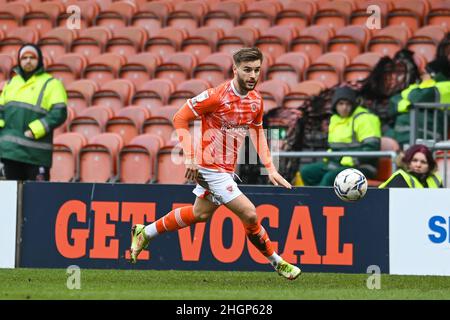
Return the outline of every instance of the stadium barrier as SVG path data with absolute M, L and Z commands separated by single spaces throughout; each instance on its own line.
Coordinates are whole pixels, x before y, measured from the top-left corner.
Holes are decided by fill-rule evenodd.
M 438 160 L 438 164 L 442 163 L 439 169 L 443 179 L 443 183 L 444 187 L 449 187 L 448 177 L 450 174 L 448 166 L 448 152 L 450 149 L 450 137 L 448 132 L 449 126 L 448 122 L 449 116 L 450 104 L 428 103 L 416 103 L 411 106 L 410 115 L 410 120 L 411 126 L 409 143 L 412 145 L 418 143 L 427 145 L 434 153 L 434 157 Z M 428 128 L 428 119 L 429 115 L 433 120 L 432 128 Z M 423 127 L 419 127 L 419 115 L 423 115 Z M 439 132 L 438 127 L 440 121 L 442 124 L 442 131 Z M 423 134 L 418 134 L 420 130 Z
M 394 151 L 285 151 L 283 152 L 273 152 L 272 155 L 276 162 L 277 157 L 294 158 L 334 158 L 348 156 L 353 157 L 370 158 L 391 157 L 392 172 L 395 172 L 397 169 L 396 161 L 397 153 Z
M 81 268 L 211 270 L 271 271 L 267 261 L 247 240 L 240 220 L 225 207 L 221 206 L 208 223 L 200 223 L 177 232 L 165 233 L 151 242 L 148 250 L 142 252 L 136 265 L 128 264 L 131 225 L 135 223 L 150 223 L 174 208 L 192 204 L 195 198 L 192 192 L 194 185 L 151 185 L 29 182 L 23 184 L 23 219 L 21 223 L 22 237 L 18 267 L 66 268 L 70 265 L 77 265 Z M 355 203 L 346 203 L 338 199 L 332 188 L 295 188 L 290 190 L 272 186 L 241 186 L 242 191 L 256 204 L 258 214 L 276 249 L 288 262 L 301 264 L 304 272 L 366 273 L 369 266 L 377 265 L 383 273 L 389 273 L 388 252 L 388 190 L 371 189 L 363 199 Z
M 416 103 L 411 105 L 410 112 L 410 121 L 411 125 L 410 136 L 410 146 L 416 143 L 418 138 L 423 142 L 433 143 L 448 139 L 448 117 L 450 108 L 450 104 L 428 103 Z M 428 128 L 428 120 L 429 112 L 432 113 L 433 121 L 433 128 Z M 419 112 L 423 112 L 424 121 L 423 122 L 423 128 L 419 128 Z M 443 132 L 438 132 L 438 122 L 442 120 L 442 128 Z M 419 130 L 422 129 L 422 139 L 419 135 Z M 431 139 L 427 138 L 432 135 Z
M 0 227 L 0 268 L 15 268 L 16 246 L 16 238 L 17 216 L 18 183 L 14 181 L 0 181 L 0 197 L 1 201 L 0 220 L 1 218 Z

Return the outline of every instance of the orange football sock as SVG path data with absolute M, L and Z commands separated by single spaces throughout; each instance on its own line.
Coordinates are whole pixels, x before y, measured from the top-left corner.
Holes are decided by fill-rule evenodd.
M 193 206 L 187 206 L 185 207 L 181 207 L 173 210 L 155 222 L 158 234 L 168 231 L 174 231 L 183 228 L 192 224 L 196 222 L 196 219 L 193 212 Z
M 264 256 L 268 257 L 273 255 L 274 251 L 271 242 L 267 233 L 263 226 L 258 222 L 254 224 L 244 224 L 245 231 L 247 236 L 250 241 Z

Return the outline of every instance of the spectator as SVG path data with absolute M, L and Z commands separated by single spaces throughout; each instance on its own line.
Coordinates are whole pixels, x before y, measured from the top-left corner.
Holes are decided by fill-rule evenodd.
M 337 88 L 332 99 L 332 106 L 333 114 L 330 120 L 328 136 L 328 144 L 332 151 L 375 151 L 380 150 L 381 126 L 379 118 L 375 114 L 371 113 L 364 107 L 357 104 L 355 91 L 348 87 Z M 301 177 L 306 185 L 332 186 L 337 174 L 344 169 L 351 167 L 355 167 L 362 171 L 368 178 L 372 178 L 376 176 L 376 159 L 361 158 L 360 160 L 356 158 L 347 156 L 336 160 L 337 158 L 324 159 L 323 161 L 302 166 L 300 170 Z
M 422 81 L 418 84 L 413 84 L 398 94 L 391 97 L 389 104 L 389 114 L 393 121 L 391 127 L 383 134 L 397 140 L 402 147 L 409 143 L 410 131 L 411 131 L 409 110 L 413 103 L 429 102 L 436 103 L 450 103 L 450 64 L 448 60 L 444 58 L 440 58 L 434 60 L 427 64 L 424 75 L 422 73 Z M 433 118 L 432 113 L 429 113 L 427 124 L 427 131 L 426 135 L 427 139 L 433 139 Z M 424 137 L 424 115 L 421 111 L 418 116 L 418 137 Z M 437 126 L 438 139 L 442 138 L 442 121 L 438 121 Z
M 437 165 L 430 150 L 424 145 L 416 144 L 407 149 L 402 159 L 402 166 L 405 167 L 398 170 L 385 182 L 380 185 L 379 188 L 443 188 L 442 179 L 436 172 Z
M 52 150 L 53 130 L 64 122 L 67 116 L 67 95 L 62 83 L 44 71 L 42 52 L 39 47 L 33 44 L 26 44 L 21 47 L 18 53 L 19 64 L 14 69 L 16 75 L 7 82 L 0 97 L 0 156 L 4 165 L 6 180 L 49 180 L 49 171 L 52 161 Z

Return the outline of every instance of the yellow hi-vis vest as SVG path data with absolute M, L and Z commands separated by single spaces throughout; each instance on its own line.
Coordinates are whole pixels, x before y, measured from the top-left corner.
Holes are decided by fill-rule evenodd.
M 335 113 L 331 118 L 329 126 L 328 143 L 330 147 L 333 151 L 347 151 L 361 146 L 363 141 L 367 141 L 369 139 L 374 139 L 379 140 L 381 137 L 381 127 L 380 120 L 378 116 L 369 112 L 365 107 L 358 106 L 349 117 L 344 118 Z M 341 159 L 340 164 L 344 166 L 354 166 L 355 164 L 353 158 L 346 156 Z
M 414 176 L 402 169 L 399 169 L 387 180 L 378 187 L 381 188 L 385 188 L 387 184 L 395 178 L 396 176 L 401 175 L 406 182 L 409 188 L 424 188 L 424 187 L 420 181 Z M 438 174 L 434 173 L 433 173 L 427 177 L 426 181 L 428 185 L 428 188 L 439 188 L 439 187 L 442 183 L 442 179 Z

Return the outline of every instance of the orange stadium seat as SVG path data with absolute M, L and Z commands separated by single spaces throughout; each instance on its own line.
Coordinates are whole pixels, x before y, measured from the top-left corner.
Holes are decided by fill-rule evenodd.
M 378 159 L 378 163 L 377 170 L 378 168 L 376 179 L 368 179 L 368 185 L 372 187 L 377 187 L 383 182 L 387 180 L 392 174 L 392 162 L 391 158 L 383 157 Z M 397 141 L 389 137 L 381 137 L 381 151 L 393 151 L 398 152 L 400 151 L 400 147 Z
M 296 85 L 290 87 L 290 92 L 284 96 L 282 105 L 286 108 L 297 108 L 302 106 L 305 101 L 309 99 L 313 96 L 318 95 L 327 88 L 325 86 L 322 82 L 314 80 L 308 80 L 296 84 Z
M 351 25 L 344 27 L 337 30 L 336 35 L 329 40 L 327 46 L 327 52 L 343 52 L 347 54 L 349 58 L 353 58 L 365 51 L 366 44 L 370 37 L 370 32 L 366 26 L 355 25 Z
M 281 80 L 285 82 L 290 86 L 294 85 L 302 80 L 304 70 L 308 67 L 310 63 L 309 58 L 306 54 L 299 52 L 288 52 L 276 58 L 275 63 L 268 68 L 266 76 L 267 80 Z
M 317 10 L 317 5 L 314 1 L 308 0 L 302 0 L 298 1 L 290 1 L 284 6 L 282 11 L 278 12 L 278 13 L 275 19 L 275 25 L 290 25 L 297 28 L 302 29 L 309 25 L 313 17 Z
M 197 95 L 211 87 L 209 83 L 207 81 L 200 79 L 191 79 L 186 81 L 185 81 L 177 85 L 176 90 L 176 91 L 181 92 L 179 91 L 189 92 L 193 94 L 193 96 Z
M 254 45 L 264 52 L 270 55 L 275 58 L 287 52 L 288 46 L 292 39 L 298 35 L 296 28 L 291 26 L 285 25 L 279 26 L 273 26 L 262 32 L 261 36 L 257 38 Z
M 276 107 L 280 107 L 283 101 L 283 97 L 290 92 L 290 88 L 288 84 L 283 81 L 279 80 L 266 80 L 268 81 L 261 82 L 257 84 L 256 90 L 260 93 L 264 100 L 264 111 L 267 112 Z
M 43 58 L 43 62 L 44 68 L 48 68 L 53 62 L 52 58 L 50 56 L 44 55 Z
M 217 51 L 223 52 L 227 53 L 231 55 L 237 50 L 243 47 L 252 47 L 259 35 L 259 30 L 253 27 L 247 26 L 237 26 L 226 32 L 226 35 L 218 41 L 217 46 Z
M 263 60 L 261 66 L 261 70 L 260 72 L 262 79 L 266 79 L 266 75 L 269 68 L 270 67 L 274 64 L 274 60 L 271 55 L 269 55 L 264 52 L 263 53 Z
M 92 97 L 92 105 L 100 105 L 105 106 L 112 109 L 114 113 L 116 113 L 125 106 L 129 105 L 131 98 L 134 94 L 135 90 L 134 85 L 131 81 L 124 79 L 116 79 L 105 83 L 100 86 L 100 90 L 96 91 Z
M 216 52 L 206 57 L 204 61 L 196 66 L 193 70 L 193 78 L 202 79 L 207 81 L 213 87 L 217 86 L 226 80 L 231 78 L 233 61 L 231 56 L 229 54 L 222 52 Z
M 104 53 L 106 54 L 99 55 L 91 59 L 90 62 L 84 70 L 83 74 L 83 78 L 94 80 L 96 82 L 101 86 L 107 82 L 112 80 L 118 76 L 118 72 L 122 66 L 127 62 L 125 57 L 115 53 Z
M 333 35 L 334 37 L 334 31 L 330 27 L 326 26 L 313 25 L 301 30 L 299 36 L 295 38 L 291 41 L 289 51 L 302 52 L 308 55 L 311 62 L 312 62 L 323 53 L 325 52 L 325 45 Z
M 164 140 L 165 144 L 167 144 L 173 139 L 173 135 L 174 129 L 172 121 L 173 117 L 178 110 L 178 107 L 170 106 L 162 106 L 164 107 L 154 108 L 151 112 L 151 116 L 145 120 L 143 125 L 142 132 L 155 134 L 159 136 Z
M 166 56 L 177 51 L 181 48 L 181 44 L 184 39 L 188 37 L 187 31 L 183 29 L 175 27 L 166 27 L 159 30 L 158 34 L 148 39 L 143 48 L 144 51 L 148 52 L 152 52 L 157 54 L 162 57 Z
M 11 74 L 12 69 L 16 64 L 16 58 L 11 55 L 7 54 L 0 54 L 0 81 L 4 81 L 9 79 Z
M 103 11 L 107 9 L 111 4 L 113 0 L 95 0 L 95 1 L 99 7 L 99 9 Z
M 332 2 L 328 2 L 320 6 L 318 10 L 313 17 L 312 24 L 317 25 L 324 25 L 336 30 L 343 27 L 349 23 L 350 17 L 353 9 L 351 2 L 343 0 L 337 0 Z
M 175 5 L 175 10 L 169 13 L 166 19 L 166 25 L 169 26 L 181 28 L 186 30 L 191 34 L 200 24 L 201 18 L 206 14 L 208 10 L 208 6 L 205 2 L 193 0 L 194 1 L 180 2 Z
M 89 61 L 98 55 L 104 52 L 104 49 L 107 42 L 112 36 L 112 32 L 107 28 L 103 26 L 98 26 L 96 27 L 92 27 L 85 29 L 80 30 L 79 35 L 71 44 L 71 52 L 83 54 Z
M 311 64 L 309 68 L 305 72 L 305 80 L 318 80 L 322 82 L 329 88 L 333 87 L 341 82 L 343 78 L 343 72 L 346 66 L 349 64 L 350 60 L 347 55 L 341 52 L 331 52 L 320 56 L 315 62 Z
M 147 34 L 143 28 L 130 26 L 128 27 L 118 27 L 114 29 L 113 33 L 113 37 L 107 41 L 105 49 L 106 52 L 118 53 L 127 57 L 134 54 L 140 52 L 143 46 L 147 39 Z
M 144 122 L 150 115 L 150 112 L 147 108 L 139 106 L 127 106 L 116 113 L 114 117 L 108 120 L 105 131 L 108 132 L 113 132 L 119 134 L 122 138 L 125 145 L 130 141 L 136 136 L 140 134 L 141 129 Z
M 167 146 L 160 149 L 157 156 L 156 182 L 162 184 L 182 184 L 186 182 L 185 173 L 185 167 L 182 153 L 182 149 L 172 146 Z
M 93 19 L 97 16 L 100 11 L 100 7 L 96 2 L 79 0 L 81 1 L 71 0 L 65 2 L 66 6 L 66 11 L 59 14 L 57 18 L 57 26 L 63 27 L 71 24 L 77 27 L 77 22 L 74 18 L 74 14 L 80 14 L 79 26 L 82 30 L 92 26 Z
M 69 54 L 64 54 L 54 60 L 56 61 L 49 66 L 48 66 L 46 71 L 56 78 L 61 80 L 65 86 L 69 85 L 72 82 L 80 78 L 81 73 L 87 65 L 87 60 L 83 55 L 76 53 L 67 53 Z
M 127 57 L 127 63 L 122 66 L 119 71 L 119 78 L 130 80 L 134 84 L 136 88 L 145 82 L 153 78 L 154 72 L 156 68 L 161 62 L 160 57 L 156 54 L 149 52 L 141 52 L 141 53 L 133 55 Z
M 76 111 L 72 108 L 68 106 L 67 107 L 67 115 L 66 119 L 63 124 L 62 124 L 55 129 L 53 133 L 54 138 L 55 137 L 59 135 L 67 132 L 67 128 L 69 124 L 76 116 Z
M 137 8 L 136 4 L 130 1 L 117 1 L 119 2 L 114 2 L 109 5 L 106 10 L 102 9 L 98 15 L 94 19 L 93 24 L 97 26 L 104 26 L 112 30 L 116 29 L 120 27 L 124 27 L 128 25 L 131 20 L 132 16 L 137 12 Z
M 70 47 L 72 42 L 77 36 L 77 31 L 73 29 L 69 29 L 65 27 L 59 27 L 51 30 L 46 33 L 39 39 L 38 44 L 40 47 L 43 54 L 50 56 L 54 60 L 65 53 L 70 51 Z
M 0 29 L 6 33 L 7 33 L 11 30 L 21 26 L 23 16 L 30 10 L 30 6 L 26 3 L 16 2 L 9 2 L 1 5 L 0 10 Z
M 442 26 L 438 25 L 430 25 L 421 28 L 415 31 L 413 36 L 409 38 L 406 45 L 408 49 L 425 57 L 428 62 L 429 62 L 435 58 L 437 47 L 442 39 L 445 37 L 446 31 Z
M 39 35 L 38 31 L 33 28 L 29 27 L 18 27 L 11 30 L 7 32 L 5 37 L 0 41 L 0 53 L 4 53 L 13 55 L 17 57 L 18 51 L 23 44 L 28 43 L 37 43 L 38 39 L 39 39 Z
M 117 173 L 117 156 L 123 145 L 122 137 L 115 133 L 103 133 L 92 137 L 88 140 L 88 144 L 80 149 L 79 156 L 80 171 L 79 169 L 80 182 L 102 182 L 115 181 Z
M 173 11 L 174 9 L 174 2 L 170 1 L 150 1 L 152 2 L 145 1 L 147 2 L 142 2 L 138 4 L 138 12 L 149 12 L 156 15 L 163 22 L 164 22 L 169 13 Z
M 386 25 L 386 21 L 387 15 L 389 11 L 393 6 L 391 2 L 383 0 L 368 0 L 364 1 L 357 1 L 357 8 L 352 11 L 350 18 L 350 24 L 355 25 L 362 25 L 366 26 L 367 22 L 368 22 L 370 17 L 372 17 L 374 13 L 378 13 L 379 11 L 380 17 L 380 27 L 384 27 Z M 367 9 L 371 6 L 376 6 L 377 11 L 369 10 Z
M 54 137 L 53 142 L 53 156 L 52 166 L 50 172 L 50 181 L 55 182 L 67 182 L 76 181 L 78 178 L 78 160 L 79 150 L 87 144 L 87 140 L 82 134 L 74 132 L 67 133 L 64 133 Z
M 414 61 L 416 64 L 420 73 L 423 73 L 427 64 L 427 59 L 421 54 L 416 52 L 413 56 Z
M 388 13 L 387 20 L 387 25 L 401 25 L 409 27 L 413 31 L 414 31 L 421 27 L 425 17 L 429 10 L 429 3 L 425 0 L 397 0 L 393 2 L 394 8 Z
M 88 139 L 103 132 L 106 124 L 108 120 L 114 116 L 112 109 L 104 106 L 92 106 L 85 109 L 70 122 L 67 128 L 69 132 L 78 132 L 84 135 Z
M 374 52 L 366 52 L 355 57 L 351 62 L 351 64 L 346 67 L 344 71 L 344 80 L 348 82 L 354 82 L 365 79 L 370 73 L 378 62 L 381 57 L 381 54 Z
M 66 88 L 68 99 L 68 107 L 71 107 L 75 112 L 77 116 L 86 108 L 91 105 L 91 99 L 94 94 L 99 88 L 96 82 L 86 79 L 82 79 L 70 83 Z
M 131 20 L 130 25 L 140 27 L 144 29 L 149 37 L 157 36 L 156 35 L 163 26 L 166 17 L 170 11 L 168 8 L 169 3 L 157 2 L 146 2 L 138 5 L 138 11 L 132 16 Z
M 127 144 L 122 148 L 119 154 L 118 169 L 119 181 L 125 183 L 151 183 L 155 178 L 155 172 L 156 160 L 158 152 L 164 145 L 164 141 L 159 136 L 152 134 L 143 134 L 135 137 Z
M 239 19 L 239 24 L 245 26 L 250 26 L 255 28 L 261 31 L 264 31 L 273 25 L 274 20 L 277 13 L 281 11 L 282 7 L 280 3 L 264 0 L 248 4 L 246 11 L 242 13 Z
M 65 7 L 61 2 L 57 1 L 50 1 L 46 2 L 33 2 L 30 7 L 30 11 L 26 13 L 23 17 L 23 25 L 31 27 L 38 31 L 41 36 L 49 31 L 56 26 L 57 18 L 61 13 L 65 11 Z
M 389 26 L 380 30 L 376 30 L 375 33 L 369 41 L 367 47 L 365 51 L 378 52 L 384 56 L 388 56 L 393 58 L 396 52 L 403 48 L 412 34 L 411 30 L 406 26 L 395 25 L 393 26 Z
M 211 4 L 210 9 L 203 19 L 203 25 L 213 27 L 219 28 L 226 32 L 227 31 L 232 29 L 236 25 L 241 14 L 245 11 L 246 7 L 245 3 L 243 1 L 235 0 L 230 0 L 226 1 L 223 1 Z
M 222 30 L 214 27 L 201 27 L 195 30 L 194 30 L 190 37 L 184 39 L 181 46 L 181 50 L 184 52 L 189 52 L 195 55 L 198 61 L 200 62 L 210 54 L 215 51 L 216 46 L 219 39 L 223 38 L 224 34 Z
M 171 93 L 175 91 L 175 87 L 171 80 L 165 79 L 153 79 L 146 82 L 139 86 L 137 90 L 132 99 L 131 104 L 136 105 L 143 106 L 150 110 L 150 113 L 153 108 L 157 108 L 162 106 L 168 104 L 168 100 Z
M 425 25 L 439 25 L 443 27 L 450 32 L 450 2 L 446 0 L 433 0 L 431 3 L 431 7 L 425 19 Z
M 155 78 L 163 78 L 171 80 L 175 86 L 184 81 L 190 78 L 193 69 L 197 64 L 197 59 L 192 53 L 186 52 L 177 52 L 167 56 L 163 58 L 163 62 L 155 69 Z

